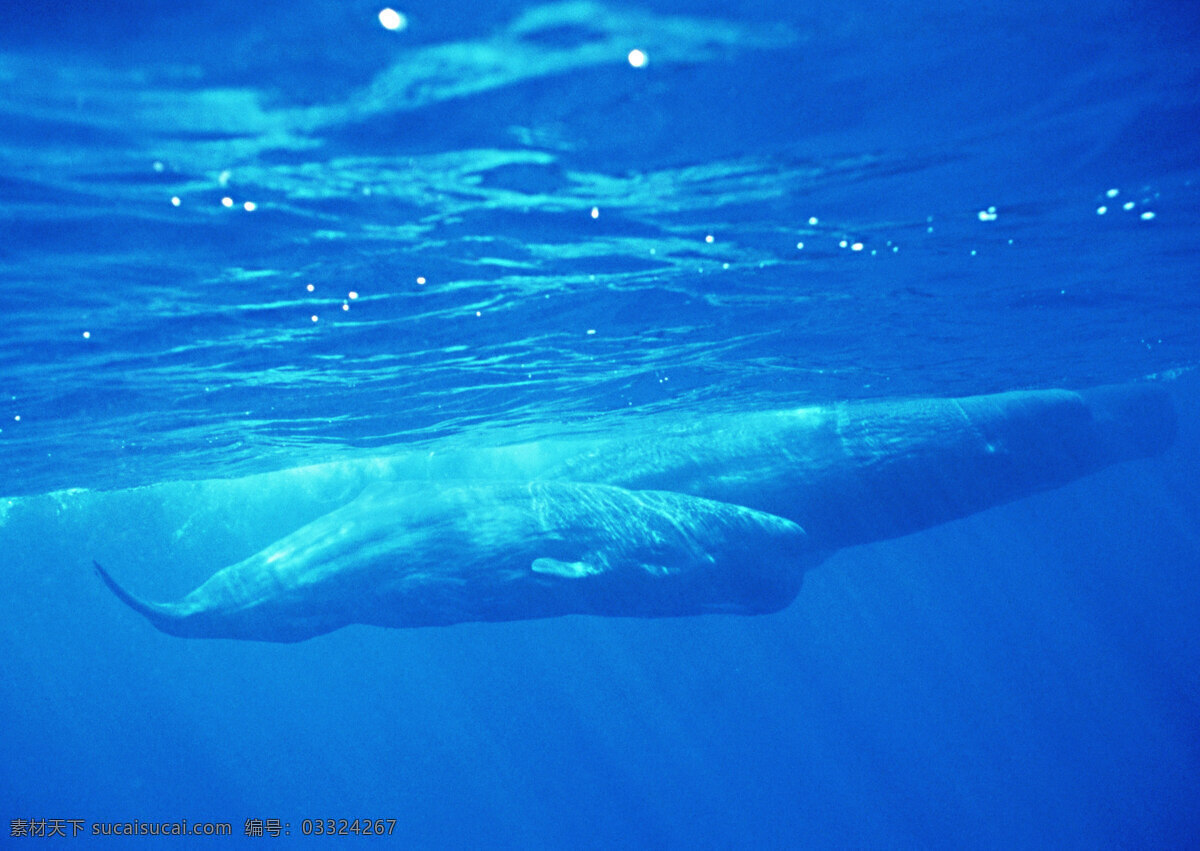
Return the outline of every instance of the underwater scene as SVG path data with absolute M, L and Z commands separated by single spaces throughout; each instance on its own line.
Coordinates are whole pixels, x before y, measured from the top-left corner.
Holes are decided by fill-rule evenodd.
M 1200 13 L 1161 1 L 815 3 L 603 0 L 422 3 L 72 1 L 6 7 L 0 23 L 0 796 L 5 847 L 695 848 L 1198 848 L 1200 830 Z

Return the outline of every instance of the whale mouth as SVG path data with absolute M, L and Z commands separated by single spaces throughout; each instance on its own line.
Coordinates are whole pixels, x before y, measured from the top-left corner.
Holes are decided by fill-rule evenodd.
M 182 612 L 182 605 L 178 603 L 159 603 L 146 601 L 129 592 L 114 579 L 97 561 L 93 560 L 93 568 L 95 572 L 113 594 L 128 606 L 143 616 L 162 632 L 181 637 L 188 637 L 191 633 L 186 629 L 187 615 Z
M 98 562 L 93 560 L 93 567 L 95 572 L 108 588 L 120 599 L 129 606 L 148 617 L 155 613 L 154 605 L 140 599 L 123 588 Z

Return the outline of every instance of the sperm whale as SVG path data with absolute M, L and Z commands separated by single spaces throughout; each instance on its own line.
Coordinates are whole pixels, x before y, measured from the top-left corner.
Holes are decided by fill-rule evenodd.
M 148 604 L 128 594 L 97 564 L 97 572 L 115 593 L 166 633 L 187 637 L 220 637 L 283 641 L 302 640 L 355 622 L 392 627 L 447 625 L 465 621 L 497 621 L 574 614 L 661 616 L 713 613 L 765 613 L 785 607 L 798 593 L 807 555 L 804 531 L 795 523 L 751 509 L 669 492 L 634 492 L 610 486 L 554 482 L 512 483 L 406 483 L 373 486 L 342 508 L 320 518 L 247 559 L 223 569 L 178 603 Z
M 625 438 L 549 441 L 438 455 L 392 465 L 351 500 L 245 559 L 226 567 L 176 603 L 149 603 L 128 592 L 98 563 L 96 573 L 117 596 L 162 631 L 176 636 L 289 642 L 304 640 L 354 623 L 405 628 L 574 615 L 657 617 L 712 613 L 763 614 L 784 609 L 799 593 L 804 573 L 839 548 L 906 534 L 1072 481 L 1111 464 L 1157 454 L 1171 445 L 1176 417 L 1168 394 L 1153 384 L 1071 390 L 1023 391 L 971 397 L 848 404 L 700 419 Z

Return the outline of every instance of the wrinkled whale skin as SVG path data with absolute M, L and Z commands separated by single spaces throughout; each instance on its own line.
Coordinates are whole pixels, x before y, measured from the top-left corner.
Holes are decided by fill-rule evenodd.
M 1177 423 L 1170 395 L 1153 383 L 1095 388 L 1079 392 L 1063 390 L 1019 391 L 972 397 L 865 402 L 747 414 L 701 421 L 651 442 L 598 441 L 542 474 L 551 479 L 606 482 L 628 488 L 671 490 L 742 505 L 791 519 L 804 528 L 815 547 L 832 550 L 905 535 L 1065 484 L 1119 462 L 1157 455 L 1173 442 Z
M 298 641 L 354 623 L 401 627 L 537 618 L 573 614 L 653 617 L 715 613 L 761 614 L 782 609 L 798 594 L 804 572 L 836 549 L 906 534 L 1061 485 L 1115 463 L 1160 454 L 1175 438 L 1175 412 L 1167 392 L 1152 383 L 1069 391 L 1022 391 L 975 397 L 847 404 L 699 419 L 622 439 L 562 440 L 443 453 L 374 464 L 358 496 L 248 558 L 220 571 L 177 603 L 147 603 L 127 592 L 98 564 L 95 569 L 111 590 L 163 632 L 181 636 Z M 355 471 L 330 486 L 365 478 Z

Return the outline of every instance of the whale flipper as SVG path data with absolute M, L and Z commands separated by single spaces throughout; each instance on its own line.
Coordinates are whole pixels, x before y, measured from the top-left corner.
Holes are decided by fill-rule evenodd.
M 570 578 L 581 578 L 599 572 L 599 567 L 582 561 L 566 562 L 551 558 L 542 557 L 535 559 L 532 563 L 531 568 L 534 572 L 555 575 Z

